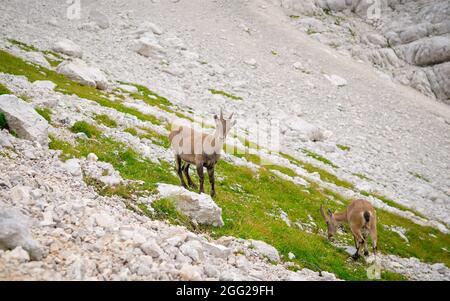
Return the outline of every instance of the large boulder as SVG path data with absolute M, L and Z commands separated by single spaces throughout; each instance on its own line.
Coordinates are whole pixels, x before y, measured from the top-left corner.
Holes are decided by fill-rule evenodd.
M 88 86 L 95 87 L 102 90 L 106 90 L 108 86 L 108 82 L 106 77 L 104 73 L 99 69 L 95 67 L 89 65 L 81 59 L 75 59 L 72 61 L 67 61 L 59 65 L 57 69 L 57 72 L 62 74 L 75 81 Z
M 162 56 L 165 52 L 164 48 L 154 39 L 146 36 L 144 36 L 135 41 L 133 47 L 134 51 L 135 51 L 139 54 L 146 57 L 157 58 L 161 58 Z
M 251 244 L 251 245 L 255 250 L 256 252 L 272 261 L 276 262 L 280 262 L 280 257 L 278 251 L 272 246 L 268 244 L 263 241 L 255 240 L 250 240 Z
M 72 41 L 68 39 L 62 39 L 55 43 L 55 44 L 52 48 L 52 50 L 74 57 L 81 58 L 82 56 L 82 50 L 80 46 L 76 44 Z
M 158 184 L 158 191 L 161 198 L 168 198 L 174 201 L 176 209 L 200 224 L 206 224 L 216 226 L 223 226 L 224 224 L 221 214 L 222 214 L 222 210 L 212 199 L 209 195 L 203 193 L 199 194 L 188 190 L 182 187 L 168 184 Z
M 40 260 L 43 256 L 42 248 L 39 244 L 31 235 L 29 228 L 30 223 L 28 218 L 20 212 L 17 208 L 7 207 L 0 207 L 0 249 L 8 250 L 12 250 L 17 247 L 21 247 L 29 253 L 31 259 Z
M 17 137 L 37 142 L 42 146 L 48 146 L 48 123 L 41 115 L 40 116 L 30 104 L 13 95 L 0 95 L 0 112 L 4 114 L 9 129 L 15 132 L 19 136 Z

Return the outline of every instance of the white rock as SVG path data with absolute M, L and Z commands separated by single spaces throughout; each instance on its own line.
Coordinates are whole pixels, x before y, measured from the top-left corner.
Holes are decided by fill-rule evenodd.
M 198 281 L 202 279 L 201 275 L 201 271 L 199 267 L 193 266 L 189 264 L 184 264 L 181 269 L 179 273 L 182 280 L 189 281 Z
M 193 240 L 187 242 L 180 246 L 180 251 L 186 256 L 190 257 L 193 261 L 197 262 L 201 262 L 204 258 L 203 250 L 202 245 L 199 241 Z
M 154 258 L 157 258 L 162 256 L 164 252 L 156 242 L 154 239 L 150 239 L 148 240 L 140 246 L 141 250 L 146 254 Z
M 30 260 L 30 257 L 28 253 L 20 246 L 19 246 L 10 251 L 5 253 L 4 257 L 7 261 L 11 261 L 13 260 L 21 262 L 21 263 L 26 262 Z
M 272 246 L 262 241 L 256 240 L 250 240 L 251 244 L 254 248 L 256 252 L 257 252 L 263 256 L 268 258 L 270 260 L 275 262 L 279 262 L 280 261 L 280 257 L 278 251 Z
M 55 90 L 53 89 L 57 86 L 56 85 L 54 82 L 46 80 L 41 80 L 33 82 L 33 86 L 36 88 L 46 90 Z
M 246 60 L 245 59 L 244 63 L 250 66 L 255 67 L 257 66 L 257 63 L 255 59 L 253 58 L 250 59 Z
M 295 62 L 293 65 L 294 68 L 298 70 L 303 69 L 303 66 L 301 62 Z
M 130 85 L 122 84 L 117 87 L 129 93 L 138 93 L 138 88 L 132 85 Z
M 17 185 L 10 190 L 10 196 L 12 201 L 16 204 L 29 202 L 30 198 L 30 195 L 31 187 L 27 186 Z
M 158 186 L 158 191 L 161 198 L 169 198 L 173 200 L 177 209 L 178 210 L 192 219 L 201 224 L 209 224 L 215 226 L 222 226 L 224 225 L 221 214 L 222 214 L 222 210 L 212 199 L 208 194 L 198 194 L 187 190 L 182 187 L 173 185 L 160 183 Z
M 40 115 L 36 112 L 32 105 L 13 95 L 0 95 L 0 110 L 5 116 L 9 128 L 12 130 L 21 138 L 33 141 L 37 141 L 41 146 L 48 146 L 48 122 Z
M 96 162 L 98 159 L 97 155 L 93 153 L 89 153 L 87 157 L 87 160 L 91 162 Z
M 95 67 L 89 65 L 81 59 L 75 59 L 72 61 L 68 61 L 61 63 L 58 67 L 56 71 L 81 84 L 97 88 L 103 90 L 107 89 L 108 85 L 108 81 L 104 73 L 99 69 Z
M 158 44 L 158 42 L 152 39 L 146 38 L 148 37 L 143 37 L 136 41 L 133 47 L 134 51 L 135 51 L 139 54 L 146 57 L 157 58 L 161 58 L 165 53 L 165 51 L 163 47 Z
M 23 55 L 25 59 L 43 67 L 50 69 L 51 67 L 50 63 L 47 60 L 42 53 L 33 51 L 29 51 L 31 52 L 27 52 L 23 53 Z
M 110 26 L 110 22 L 108 16 L 103 13 L 100 12 L 96 10 L 91 10 L 89 14 L 89 20 L 96 23 L 101 29 L 106 29 Z
M 19 246 L 26 250 L 30 254 L 30 258 L 37 260 L 40 260 L 43 256 L 43 252 L 41 247 L 37 241 L 32 238 L 29 228 L 29 219 L 16 208 L 0 207 L 0 249 L 13 249 Z
M 107 229 L 111 228 L 115 225 L 116 221 L 115 221 L 114 217 L 106 213 L 100 213 L 94 215 L 95 223 L 96 221 L 97 226 Z
M 324 77 L 328 80 L 334 85 L 338 87 L 339 87 L 347 85 L 347 81 L 343 78 L 339 76 L 332 74 L 334 75 L 329 75 L 325 74 Z
M 76 44 L 72 41 L 68 39 L 62 39 L 55 43 L 55 44 L 52 48 L 52 50 L 74 57 L 81 58 L 83 53 L 81 47 Z
M 291 260 L 295 259 L 297 257 L 291 252 L 288 253 L 288 258 Z
M 82 172 L 79 159 L 72 158 L 63 163 L 62 162 L 62 167 L 67 171 L 73 176 L 79 176 L 83 173 Z

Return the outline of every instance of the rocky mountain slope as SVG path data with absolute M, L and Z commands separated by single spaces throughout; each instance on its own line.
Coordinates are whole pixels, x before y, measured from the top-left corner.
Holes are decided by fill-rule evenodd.
M 449 279 L 449 143 L 450 109 L 410 88 L 396 84 L 370 67 L 317 42 L 298 30 L 284 11 L 270 1 L 81 1 L 79 19 L 67 18 L 70 5 L 53 1 L 28 2 L 6 1 L 0 5 L 3 14 L 0 59 L 0 109 L 6 118 L 0 138 L 1 171 L 0 201 L 3 226 L 0 239 L 8 251 L 0 251 L 1 279 L 290 279 L 320 280 L 343 279 L 366 279 L 373 260 L 354 262 L 347 261 L 351 243 L 350 233 L 340 233 L 338 241 L 332 244 L 325 239 L 323 222 L 318 209 L 321 204 L 340 210 L 354 197 L 366 198 L 378 208 L 382 241 L 377 263 L 383 268 L 380 278 L 389 279 Z M 208 132 L 213 125 L 212 116 L 220 109 L 237 114 L 238 124 L 226 143 L 246 151 L 238 154 L 226 150 L 217 170 L 217 195 L 214 199 L 181 189 L 173 169 L 173 155 L 168 148 L 167 133 L 173 120 L 202 124 Z M 270 146 L 252 135 L 255 124 L 273 120 L 280 124 L 281 153 L 270 153 Z
M 394 0 L 372 1 L 358 0 L 352 1 L 344 0 L 316 1 L 318 0 L 298 1 L 294 0 L 286 1 L 275 0 L 272 2 L 284 8 L 295 26 L 300 28 L 313 38 L 344 53 L 349 54 L 358 59 L 371 64 L 396 82 L 413 87 L 426 95 L 444 102 L 450 102 L 450 22 L 450 3 L 446 1 L 402 1 Z

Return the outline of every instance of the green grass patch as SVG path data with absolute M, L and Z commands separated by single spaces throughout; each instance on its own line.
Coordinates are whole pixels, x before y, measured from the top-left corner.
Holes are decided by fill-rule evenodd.
M 318 173 L 320 176 L 321 180 L 327 182 L 349 189 L 354 189 L 354 185 L 351 183 L 347 181 L 339 179 L 338 177 L 332 174 L 327 171 L 317 167 L 307 162 L 302 161 L 284 153 L 280 153 L 281 156 L 289 160 L 291 163 L 296 165 L 304 169 L 308 172 L 311 173 Z
M 303 148 L 300 150 L 308 156 L 325 164 L 330 166 L 334 168 L 339 168 L 338 166 L 334 164 L 328 159 L 316 153 L 304 148 Z
M 127 132 L 134 136 L 138 136 L 138 131 L 134 128 L 127 128 L 123 131 L 126 132 Z
M 424 176 L 419 173 L 415 172 L 409 172 L 410 174 L 418 179 L 419 179 L 428 183 L 430 183 L 430 180 Z
M 94 119 L 95 119 L 96 122 L 104 125 L 111 128 L 117 128 L 118 125 L 116 121 L 110 118 L 108 115 L 104 114 L 98 114 L 100 115 L 96 115 Z
M 41 51 L 32 45 L 27 44 L 23 42 L 14 39 L 10 39 L 8 40 L 11 44 L 15 45 L 24 51 L 29 52 L 39 52 Z
M 344 151 L 350 151 L 351 148 L 348 146 L 347 146 L 340 144 L 335 145 L 340 149 Z
M 120 112 L 136 116 L 139 119 L 143 121 L 148 121 L 159 126 L 162 122 L 154 116 L 142 113 L 136 109 L 130 108 L 121 103 L 121 102 L 110 100 L 108 94 L 91 87 L 82 85 L 69 79 L 64 76 L 53 71 L 45 68 L 25 61 L 5 51 L 0 50 L 0 72 L 16 75 L 22 75 L 27 77 L 30 82 L 33 82 L 37 80 L 49 80 L 55 83 L 57 86 L 54 90 L 69 95 L 74 94 L 81 98 L 92 100 L 103 106 L 115 109 Z
M 236 96 L 227 92 L 220 90 L 213 89 L 209 89 L 209 91 L 213 94 L 217 95 L 221 95 L 231 99 L 234 100 L 242 100 L 243 98 L 239 96 Z
M 36 112 L 42 116 L 48 123 L 51 123 L 52 121 L 51 117 L 52 113 L 52 110 L 50 108 L 44 107 L 39 107 L 35 108 Z
M 276 56 L 279 54 L 274 50 L 272 50 L 271 53 L 272 55 Z
M 261 239 L 273 245 L 287 258 L 287 253 L 292 252 L 297 256 L 294 260 L 298 265 L 316 270 L 326 270 L 337 274 L 339 278 L 357 280 L 366 279 L 366 265 L 362 262 L 348 261 L 348 254 L 329 243 L 316 228 L 311 234 L 293 227 L 288 227 L 281 219 L 267 213 L 283 211 L 287 213 L 291 222 L 307 221 L 310 214 L 318 226 L 324 230 L 325 225 L 321 218 L 319 208 L 322 203 L 333 210 L 344 208 L 334 200 L 338 199 L 347 205 L 349 201 L 335 193 L 332 199 L 327 192 L 312 182 L 308 189 L 281 179 L 265 168 L 261 168 L 258 174 L 245 167 L 238 167 L 222 160 L 217 164 L 216 173 L 221 180 L 217 182 L 217 193 L 215 200 L 222 209 L 225 226 L 221 228 L 205 227 L 214 236 L 230 235 L 250 239 Z M 51 137 L 50 147 L 63 150 L 63 158 L 86 156 L 91 152 L 96 153 L 100 160 L 111 163 L 125 179 L 141 180 L 145 183 L 133 189 L 130 194 L 137 194 L 136 190 L 147 193 L 153 192 L 158 182 L 168 183 L 179 185 L 179 180 L 169 171 L 174 167 L 166 163 L 156 164 L 141 157 L 136 153 L 122 144 L 106 138 L 100 138 L 96 140 L 78 140 L 76 147 Z M 431 228 L 418 226 L 407 220 L 383 211 L 379 209 L 378 213 L 380 224 L 401 226 L 407 229 L 407 235 L 411 242 L 410 247 L 396 234 L 379 227 L 380 234 L 379 243 L 381 252 L 392 253 L 404 257 L 415 256 L 429 262 L 440 262 L 449 263 L 448 254 L 441 250 L 449 247 L 449 235 L 444 235 Z M 172 222 L 190 227 L 190 221 L 178 214 L 169 200 L 162 200 L 153 207 L 159 216 Z M 386 272 L 382 274 L 383 279 L 403 279 L 396 274 Z M 207 192 L 210 184 L 205 180 Z M 346 233 L 346 238 L 350 240 L 350 234 Z M 430 233 L 438 237 L 433 238 Z
M 194 225 L 189 217 L 179 212 L 176 208 L 172 199 L 166 198 L 167 199 L 162 199 L 152 202 L 151 206 L 152 206 L 155 212 L 151 217 L 156 219 L 169 221 L 172 224 L 183 226 L 192 231 L 194 231 L 198 228 Z M 142 207 L 142 205 L 139 206 Z
M 365 175 L 360 173 L 352 173 L 352 175 L 356 176 L 361 179 L 364 180 L 368 181 L 372 181 L 372 179 L 371 179 Z
M 0 112 L 0 130 L 7 129 L 8 129 L 8 125 L 6 119 L 6 118 L 3 112 Z
M 98 156 L 99 160 L 111 163 L 124 179 L 129 180 L 143 181 L 143 184 L 130 185 L 120 188 L 127 192 L 122 192 L 122 196 L 131 195 L 147 195 L 154 192 L 158 182 L 173 184 L 179 184 L 179 179 L 172 174 L 174 167 L 163 160 L 158 164 L 142 157 L 135 151 L 124 144 L 105 137 L 90 140 L 82 139 L 78 139 L 76 145 L 73 145 L 68 142 L 50 136 L 50 142 L 49 147 L 52 149 L 57 149 L 62 151 L 61 159 L 65 160 L 71 158 L 76 158 L 85 157 L 90 153 L 94 153 Z
M 81 132 L 85 134 L 89 138 L 99 137 L 102 133 L 102 131 L 95 126 L 85 121 L 78 121 L 71 127 L 71 131 L 74 133 L 79 133 Z
M 0 95 L 5 94 L 12 94 L 10 90 L 5 86 L 0 83 Z

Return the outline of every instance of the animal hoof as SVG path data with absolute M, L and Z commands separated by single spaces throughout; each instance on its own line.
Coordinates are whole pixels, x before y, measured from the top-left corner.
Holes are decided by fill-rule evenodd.
M 212 196 L 210 197 L 214 197 L 215 195 L 215 191 L 212 191 L 210 195 Z
M 365 251 L 364 254 L 364 256 L 367 256 L 365 257 L 369 256 L 369 252 L 367 251 Z
M 196 189 L 198 188 L 196 184 L 192 183 L 188 185 L 191 187 L 189 188 Z
M 359 258 L 359 254 L 357 253 L 356 253 L 352 255 L 352 259 L 355 260 L 357 260 Z

